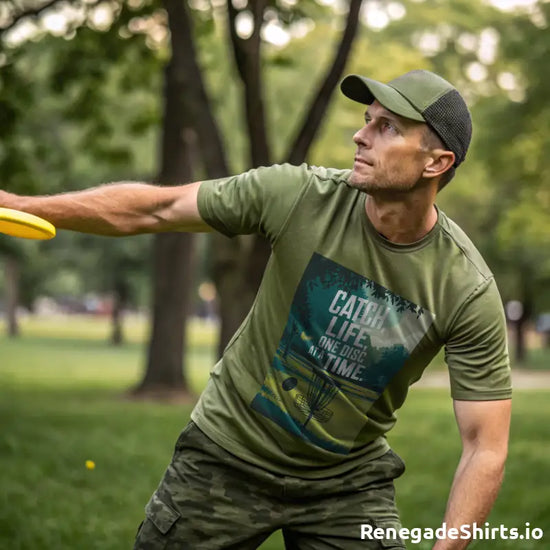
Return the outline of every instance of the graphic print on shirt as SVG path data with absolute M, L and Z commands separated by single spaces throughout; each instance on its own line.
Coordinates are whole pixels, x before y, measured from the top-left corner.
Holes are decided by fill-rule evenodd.
M 365 414 L 397 373 L 432 324 L 435 315 L 373 281 L 358 274 L 315 252 L 309 263 L 296 290 L 287 322 L 270 369 L 260 390 L 252 400 L 251 407 L 289 432 L 321 448 L 341 454 L 347 454 L 365 423 Z

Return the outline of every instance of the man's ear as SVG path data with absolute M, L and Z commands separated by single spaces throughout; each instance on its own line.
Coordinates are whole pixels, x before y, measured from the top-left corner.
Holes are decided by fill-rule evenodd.
M 426 178 L 433 178 L 441 175 L 454 165 L 455 159 L 455 154 L 450 151 L 442 149 L 434 149 L 431 153 L 422 175 Z

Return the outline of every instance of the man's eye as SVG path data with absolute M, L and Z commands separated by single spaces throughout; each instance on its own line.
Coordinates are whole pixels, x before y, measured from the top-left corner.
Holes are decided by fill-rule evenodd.
M 382 126 L 383 130 L 388 131 L 392 133 L 398 133 L 397 127 L 390 122 L 389 121 L 385 121 Z

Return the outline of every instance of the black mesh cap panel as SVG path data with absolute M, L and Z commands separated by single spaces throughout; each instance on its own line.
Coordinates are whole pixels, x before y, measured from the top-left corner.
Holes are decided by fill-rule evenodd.
M 472 121 L 467 106 L 458 91 L 453 89 L 446 93 L 425 109 L 422 114 L 427 122 L 439 136 L 450 151 L 455 152 L 455 167 L 459 165 L 465 158 L 468 147 L 470 143 L 472 132 Z

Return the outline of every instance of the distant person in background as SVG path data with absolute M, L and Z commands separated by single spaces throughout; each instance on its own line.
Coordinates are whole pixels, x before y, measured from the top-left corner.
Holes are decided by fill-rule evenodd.
M 405 471 L 404 465 L 385 439 L 409 390 L 441 348 L 445 347 L 455 414 L 463 448 L 442 522 L 458 534 L 434 542 L 434 550 L 463 549 L 469 544 L 467 528 L 484 523 L 500 488 L 507 451 L 511 403 L 511 387 L 503 309 L 493 275 L 468 237 L 435 204 L 436 195 L 464 160 L 471 139 L 471 118 L 464 100 L 451 84 L 429 71 L 412 71 L 385 84 L 355 74 L 345 78 L 340 88 L 347 97 L 368 106 L 363 125 L 353 137 L 356 149 L 352 170 L 283 165 L 255 169 L 237 176 L 176 187 L 160 187 L 136 183 L 118 183 L 50 197 L 20 197 L 0 191 L 0 206 L 21 209 L 46 218 L 59 228 L 108 235 L 123 235 L 167 231 L 218 231 L 229 236 L 259 232 L 271 241 L 272 254 L 253 307 L 216 366 L 188 424 L 177 441 L 172 461 L 146 508 L 146 518 L 138 531 L 134 549 L 254 549 L 276 529 L 282 529 L 287 548 L 303 550 L 404 548 L 392 482 Z M 438 453 L 438 433 L 418 442 L 419 452 Z

